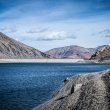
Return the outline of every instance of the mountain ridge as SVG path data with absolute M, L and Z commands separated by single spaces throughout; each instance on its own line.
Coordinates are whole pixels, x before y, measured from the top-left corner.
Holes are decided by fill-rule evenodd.
M 108 47 L 104 47 L 100 49 L 94 54 L 91 56 L 90 60 L 98 60 L 100 62 L 106 62 L 104 63 L 109 62 L 110 62 L 110 46 L 106 46 Z
M 45 59 L 49 58 L 62 59 L 80 59 L 91 60 L 95 60 L 92 57 L 99 51 L 103 49 L 104 48 L 110 47 L 109 45 L 105 45 L 99 46 L 95 48 L 86 48 L 81 46 L 75 45 L 66 46 L 62 47 L 54 48 L 45 52 L 42 52 L 37 49 L 34 48 L 14 39 L 9 37 L 1 32 L 0 33 L 0 59 L 38 59 L 47 58 Z
M 10 59 L 9 58 L 13 59 L 13 58 L 17 59 L 15 58 L 20 59 L 27 59 L 32 58 L 32 59 L 36 58 L 34 59 L 38 58 L 42 58 L 40 59 L 45 58 L 50 58 L 50 56 L 42 52 L 37 49 L 34 48 L 22 43 L 23 42 L 17 41 L 9 37 L 1 32 L 0 33 L 0 57 L 1 59 L 6 58 Z
M 108 46 L 110 45 L 105 45 L 99 46 L 95 48 L 87 48 L 75 45 L 70 45 L 72 46 L 67 46 L 55 48 L 47 51 L 45 53 L 53 57 L 58 58 L 77 58 L 75 59 L 80 58 L 89 60 L 93 54 L 95 54 L 96 51 L 99 50 L 104 47 Z

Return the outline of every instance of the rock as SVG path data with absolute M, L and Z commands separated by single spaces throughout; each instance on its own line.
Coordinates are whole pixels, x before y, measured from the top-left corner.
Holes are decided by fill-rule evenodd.
M 69 80 L 68 76 L 67 78 L 64 79 L 64 83 L 68 82 Z
M 82 84 L 76 84 L 74 88 L 74 91 L 76 91 L 81 88 Z
M 96 72 L 97 73 L 84 74 L 76 75 L 68 79 L 70 80 L 55 94 L 53 98 L 46 102 L 42 104 L 37 107 L 33 108 L 33 110 L 110 110 L 110 70 L 104 70 L 106 71 Z
M 75 85 L 73 84 L 71 88 L 71 90 L 70 94 L 73 94 L 75 90 Z
M 96 52 L 93 56 L 92 54 L 91 60 L 97 60 L 102 63 L 110 63 L 110 46 L 106 46 L 108 47 L 103 47 L 103 48 L 97 51 Z

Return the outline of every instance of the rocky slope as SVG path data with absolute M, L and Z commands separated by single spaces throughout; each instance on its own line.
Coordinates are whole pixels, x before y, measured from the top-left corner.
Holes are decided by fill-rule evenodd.
M 82 74 L 74 76 L 70 78 L 64 80 L 64 86 L 54 94 L 53 98 L 37 107 L 32 110 L 110 110 L 110 70 L 105 70 L 105 71 L 94 73 L 86 74 Z
M 107 46 L 108 45 L 104 45 L 96 48 L 86 48 L 74 45 L 70 46 L 69 46 L 57 48 L 52 49 L 46 52 L 46 54 L 50 55 L 56 58 L 73 58 L 78 59 L 76 58 L 81 59 L 90 59 L 91 57 L 96 51 L 101 49 L 102 48 Z
M 110 46 L 106 46 L 108 47 L 104 47 L 99 50 L 93 55 L 92 54 L 91 60 L 99 60 L 99 62 L 110 62 Z
M 0 32 L 0 56 L 1 60 L 3 58 L 7 59 L 5 58 L 16 58 L 14 59 L 22 58 L 26 59 L 29 58 L 27 59 L 32 58 L 49 58 L 49 55 L 45 54 L 44 53 L 39 51 L 39 50 L 36 49 L 26 45 L 11 38 L 10 38 L 4 34 Z

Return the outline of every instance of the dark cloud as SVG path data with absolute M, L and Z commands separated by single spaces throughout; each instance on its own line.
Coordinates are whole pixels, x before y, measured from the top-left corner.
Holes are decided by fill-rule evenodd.
M 43 16 L 43 19 L 46 20 L 51 21 L 58 20 L 62 20 L 74 18 L 85 18 L 93 16 L 102 15 L 106 13 L 109 13 L 110 9 L 110 0 L 0 0 L 0 11 L 1 13 L 0 20 L 3 20 L 8 19 L 6 20 L 12 19 L 16 19 L 28 16 L 36 16 L 36 18 Z M 57 16 L 50 16 L 52 12 L 53 14 L 55 11 L 55 15 L 57 15 Z M 7 11 L 8 13 L 8 14 L 6 13 Z M 57 14 L 56 13 L 57 11 Z
M 96 33 L 93 33 L 90 35 L 95 36 L 99 36 L 106 37 L 110 37 L 110 29 L 107 29 L 100 31 Z
M 105 35 L 104 37 L 106 37 L 110 38 L 110 33 L 109 35 Z
M 105 30 L 98 32 L 98 34 L 110 34 L 110 29 L 105 29 Z

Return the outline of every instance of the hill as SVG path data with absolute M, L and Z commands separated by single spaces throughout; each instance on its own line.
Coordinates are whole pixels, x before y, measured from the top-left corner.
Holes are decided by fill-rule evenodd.
M 37 58 L 42 58 L 40 59 L 45 58 L 49 58 L 50 56 L 36 49 L 31 47 L 24 44 L 9 37 L 1 32 L 0 33 L 0 59 L 4 59 L 2 58 L 7 59 L 7 58 L 10 59 L 29 59 L 34 58 L 32 59 Z
M 110 46 L 105 46 L 107 47 L 104 47 L 98 50 L 98 52 L 97 50 L 95 54 L 91 56 L 91 60 L 99 60 L 99 62 L 110 62 Z
M 90 59 L 93 54 L 95 54 L 96 51 L 99 50 L 104 47 L 108 46 L 109 45 L 105 45 L 94 48 L 86 48 L 75 45 L 70 45 L 72 46 L 67 46 L 63 47 L 55 48 L 48 51 L 46 51 L 46 55 L 47 54 L 53 57 L 58 58 L 66 58 L 81 59 Z

